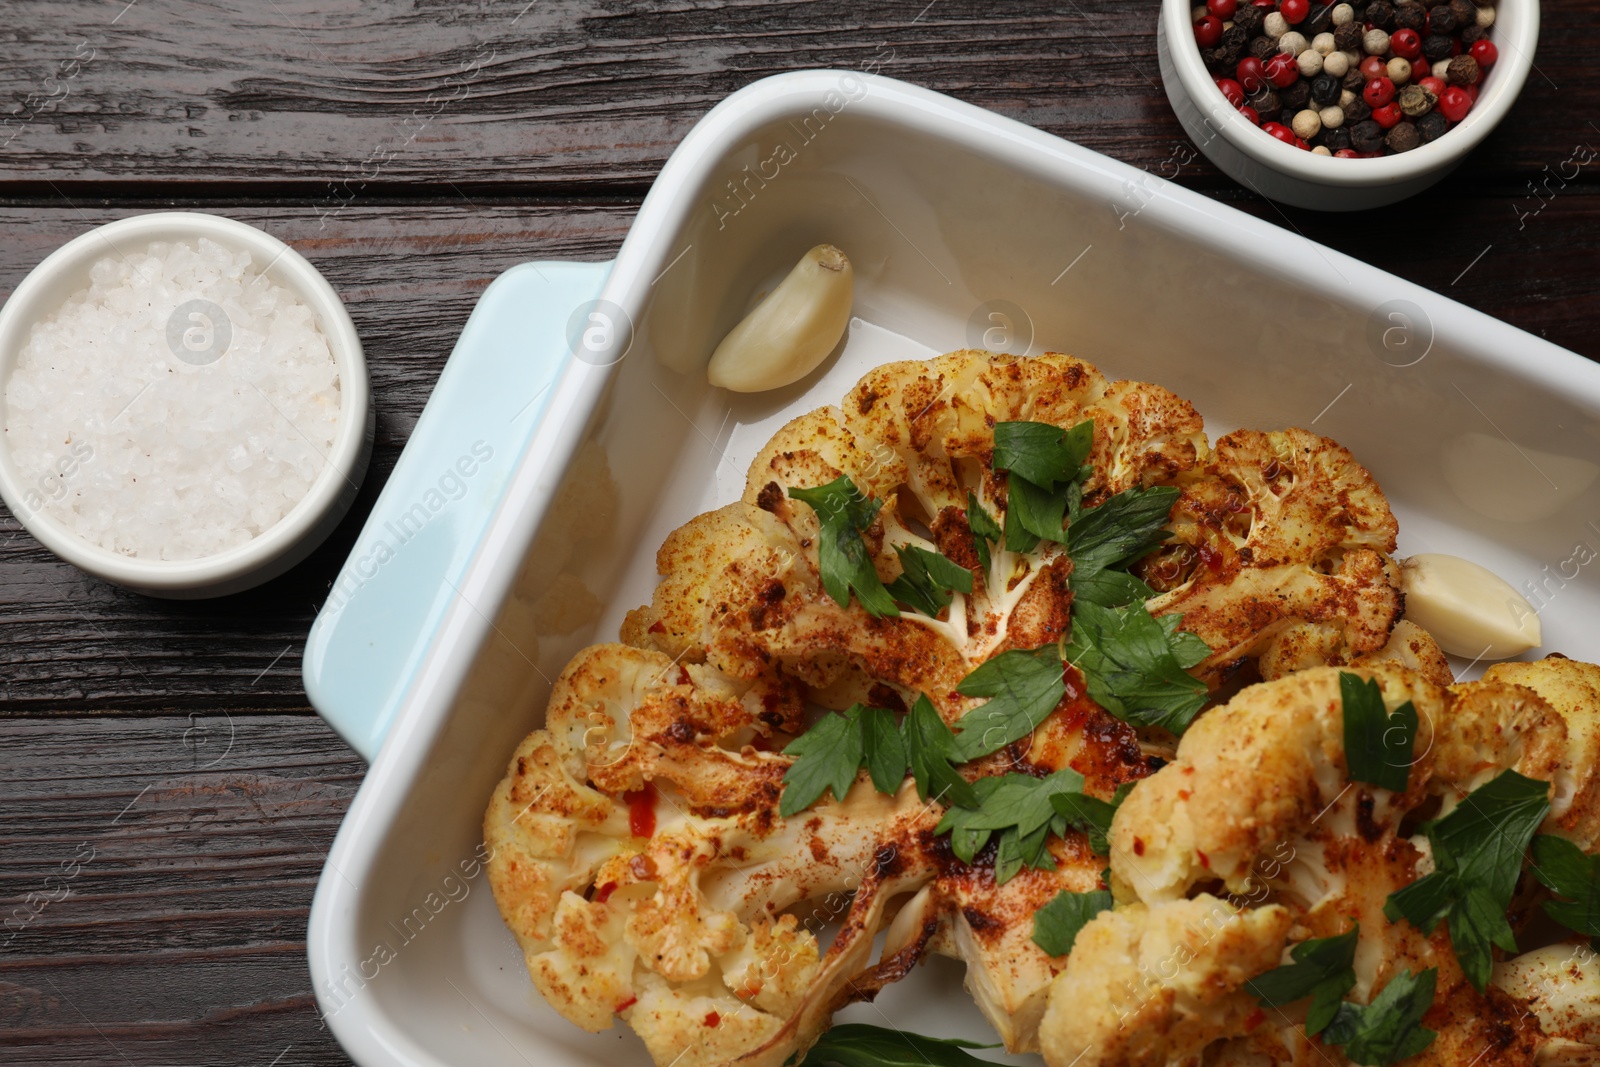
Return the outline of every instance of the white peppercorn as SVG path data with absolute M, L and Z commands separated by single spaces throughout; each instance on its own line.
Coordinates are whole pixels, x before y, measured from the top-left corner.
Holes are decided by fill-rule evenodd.
M 1343 125 L 1345 118 L 1344 110 L 1337 106 L 1331 105 L 1320 110 L 1318 114 L 1322 127 L 1329 129 L 1335 129 Z
M 1388 32 L 1375 28 L 1366 32 L 1362 40 L 1363 49 L 1368 55 L 1383 56 L 1389 51 L 1390 43 L 1390 37 Z
M 1349 60 L 1345 53 L 1335 51 L 1326 55 L 1323 60 L 1323 72 L 1338 78 L 1342 78 L 1350 68 Z
M 1355 93 L 1349 90 L 1345 90 L 1340 93 L 1339 107 L 1343 110 L 1348 111 L 1351 106 L 1356 102 L 1357 98 Z
M 1338 3 L 1331 12 L 1332 25 L 1338 26 L 1350 23 L 1354 20 L 1354 11 L 1352 5 L 1348 3 Z
M 1312 40 L 1311 47 L 1324 57 L 1337 50 L 1333 34 L 1328 32 L 1318 33 Z
M 1192 8 L 1191 13 L 1191 22 L 1197 22 L 1202 18 L 1207 16 L 1209 12 L 1205 5 L 1200 5 Z
M 1478 28 L 1487 29 L 1494 24 L 1497 9 L 1491 5 L 1478 6 L 1475 13 L 1475 21 Z
M 1298 55 L 1296 62 L 1300 73 L 1303 78 L 1311 78 L 1321 73 L 1323 65 L 1323 57 L 1313 49 L 1307 48 Z
M 1297 57 L 1310 47 L 1309 43 L 1303 34 L 1296 31 L 1290 31 L 1283 34 L 1278 41 L 1278 50 Z
M 1299 112 L 1293 117 L 1292 124 L 1293 132 L 1302 139 L 1308 140 L 1314 137 L 1321 131 L 1322 125 L 1320 118 L 1317 112 L 1307 109 Z
M 1278 38 L 1289 32 L 1291 26 L 1280 12 L 1275 11 L 1268 14 L 1263 23 L 1262 33 L 1272 38 Z
M 1319 145 L 1312 148 L 1311 153 L 1314 154 L 1326 156 L 1331 156 L 1333 154 L 1329 148 L 1323 145 Z
M 1446 58 L 1432 62 L 1430 66 L 1430 76 L 1442 80 L 1446 80 L 1450 58 Z
M 1402 57 L 1396 56 L 1387 62 L 1387 77 L 1398 87 L 1409 83 L 1412 71 L 1410 62 Z

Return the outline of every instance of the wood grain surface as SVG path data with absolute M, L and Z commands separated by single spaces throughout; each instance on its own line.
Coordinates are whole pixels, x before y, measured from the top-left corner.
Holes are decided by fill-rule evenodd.
M 1170 167 L 1185 141 L 1158 82 L 1154 1 L 976 2 L 509 0 L 21 0 L 5 6 L 0 33 L 0 297 L 61 242 L 111 218 L 170 206 L 215 211 L 261 226 L 294 245 L 327 275 L 349 307 L 370 359 L 378 431 L 371 470 L 351 516 L 307 562 L 259 590 L 210 602 L 165 603 L 115 589 L 55 559 L 0 509 L 0 1063 L 37 1065 L 347 1064 L 316 1016 L 305 958 L 305 924 L 316 877 L 364 766 L 310 711 L 299 676 L 305 632 L 408 435 L 477 295 L 500 270 L 531 258 L 600 259 L 613 255 L 661 163 L 696 121 L 726 94 L 769 74 L 814 66 L 870 69 L 956 96 L 1174 180 L 1600 360 L 1600 186 L 1593 163 L 1564 180 L 1555 174 L 1579 147 L 1600 150 L 1600 4 L 1547 5 L 1536 70 L 1511 115 L 1456 173 L 1424 195 L 1382 211 L 1336 216 L 1278 207 L 1235 185 L 1202 160 Z

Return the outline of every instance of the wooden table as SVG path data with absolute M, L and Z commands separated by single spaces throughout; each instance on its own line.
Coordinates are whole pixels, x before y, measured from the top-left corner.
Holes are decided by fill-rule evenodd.
M 736 88 L 782 70 L 887 61 L 881 71 L 989 108 L 1168 177 L 1183 137 L 1160 88 L 1154 51 L 1155 4 L 1100 0 L 1035 3 L 701 0 L 672 6 L 595 0 L 29 0 L 5 5 L 0 52 L 0 284 L 6 295 L 49 250 L 93 225 L 140 211 L 182 207 L 226 214 L 263 227 L 299 248 L 339 289 L 367 346 L 378 418 L 374 460 L 356 507 L 332 538 L 293 572 L 251 593 L 209 602 L 168 603 L 120 591 L 63 564 L 0 513 L 0 836 L 0 915 L 0 1062 L 24 1064 L 346 1064 L 316 1015 L 303 947 L 309 903 L 327 848 L 365 768 L 308 707 L 299 672 L 305 635 L 479 293 L 498 272 L 528 258 L 607 258 L 618 246 L 663 160 L 704 111 Z M 1549 13 L 1536 69 L 1513 113 L 1454 176 L 1411 202 L 1367 214 L 1330 216 L 1275 206 L 1243 191 L 1201 160 L 1177 168 L 1176 180 L 1594 358 L 1600 358 L 1600 195 L 1595 166 L 1573 167 L 1600 147 L 1600 5 L 1564 4 Z

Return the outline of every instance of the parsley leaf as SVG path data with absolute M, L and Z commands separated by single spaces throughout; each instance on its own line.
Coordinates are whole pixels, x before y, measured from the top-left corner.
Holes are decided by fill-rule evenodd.
M 1491 945 L 1515 952 L 1515 936 L 1505 917 L 1532 837 L 1548 811 L 1550 785 L 1507 770 L 1470 794 L 1449 815 L 1423 826 L 1432 846 L 1435 871 L 1390 895 L 1384 913 L 1393 922 L 1403 917 L 1425 933 L 1430 933 L 1442 917 L 1448 920 L 1452 945 L 1465 974 L 1479 992 L 1485 991 L 1493 963 Z
M 1002 529 L 990 514 L 979 503 L 974 493 L 968 492 L 967 522 L 973 536 L 974 547 L 986 576 L 991 568 L 991 542 L 999 542 L 1002 537 Z
M 1357 979 L 1353 967 L 1359 928 L 1353 928 L 1345 934 L 1334 937 L 1304 941 L 1291 949 L 1291 963 L 1260 975 L 1245 984 L 1264 1007 L 1279 1007 L 1308 997 L 1312 999 L 1304 1025 L 1306 1034 L 1314 1035 L 1322 1031 L 1335 1018 L 1344 995 L 1355 985 Z
M 926 801 L 932 798 L 948 803 L 976 805 L 979 800 L 973 786 L 954 769 L 951 762 L 960 758 L 956 738 L 925 695 L 920 695 L 902 724 L 902 736 L 907 757 L 917 788 L 919 798 Z
M 827 714 L 784 749 L 784 754 L 798 757 L 785 773 L 779 808 L 780 815 L 787 818 L 810 806 L 826 791 L 831 790 L 836 800 L 842 800 L 855 780 L 864 754 L 863 734 L 858 714 Z
M 865 1024 L 841 1023 L 827 1029 L 807 1053 L 800 1067 L 940 1067 L 988 1067 L 991 1062 L 971 1055 L 966 1049 L 998 1047 L 960 1040 L 932 1038 L 896 1029 L 882 1028 Z
M 1141 602 L 1125 608 L 1107 608 L 1096 604 L 1074 602 L 1071 641 L 1066 647 L 1066 659 L 1082 672 L 1090 697 L 1113 715 L 1135 725 L 1164 727 L 1176 734 L 1184 731 L 1206 702 L 1206 684 L 1185 672 L 1210 654 L 1210 649 L 1200 637 L 1178 629 L 1182 617 L 1171 615 L 1155 619 Z
M 825 485 L 807 489 L 790 487 L 787 495 L 808 504 L 816 511 L 821 527 L 818 542 L 820 575 L 825 590 L 842 607 L 847 607 L 852 589 L 865 610 L 874 617 L 897 616 L 899 612 L 878 576 L 861 534 L 872 522 L 881 506 L 881 501 L 864 498 L 846 474 Z
M 1434 1041 L 1436 1033 L 1421 1026 L 1421 1019 L 1432 1005 L 1437 977 L 1437 968 L 1431 968 L 1416 976 L 1408 970 L 1396 974 L 1368 1006 L 1345 1002 L 1338 1006 L 1336 1015 L 1323 1032 L 1324 1041 L 1344 1047 L 1345 1054 L 1352 1062 L 1369 1067 L 1382 1067 L 1419 1054 Z
M 1568 900 L 1547 902 L 1542 906 L 1551 919 L 1576 932 L 1600 941 L 1600 857 L 1588 857 L 1577 845 L 1565 839 L 1549 835 L 1538 835 L 1532 841 L 1533 873 L 1538 880 L 1553 892 Z
M 963 760 L 972 760 L 994 752 L 1027 735 L 1047 717 L 1065 695 L 1066 690 L 1062 660 L 1056 646 L 1050 645 L 1034 650 L 1009 650 L 983 663 L 960 682 L 956 690 L 964 696 L 990 698 L 986 703 L 964 715 L 958 724 L 957 744 Z
M 1147 488 L 1133 488 L 1114 495 L 1098 506 L 1073 514 L 1066 543 L 1074 565 L 1071 583 L 1075 594 L 1094 596 L 1105 586 L 1100 576 L 1106 571 L 1124 567 L 1163 543 L 1170 535 L 1166 528 L 1172 507 L 1181 493 L 1176 487 L 1160 486 Z M 1097 599 L 1104 606 L 1113 606 Z
M 1093 420 L 1085 420 L 1067 430 L 1053 424 L 1033 421 L 997 422 L 994 427 L 993 467 L 997 470 L 1005 470 L 1049 491 L 1056 491 L 1077 478 L 1091 451 L 1094 428 Z
M 1035 913 L 1032 940 L 1051 957 L 1059 957 L 1069 954 L 1080 931 L 1094 916 L 1113 907 L 1112 894 L 1105 889 L 1079 893 L 1064 890 Z
M 1084 794 L 1062 793 L 1051 796 L 1051 804 L 1067 825 L 1086 833 L 1092 852 L 1101 855 L 1110 855 L 1109 837 L 1112 821 L 1118 808 L 1136 783 L 1125 783 L 1118 786 L 1112 801 L 1108 802 Z
M 964 862 L 971 863 L 979 851 L 998 833 L 995 867 L 996 884 L 1004 884 L 1024 866 L 1053 870 L 1056 864 L 1047 847 L 1049 834 L 1064 835 L 1070 822 L 1059 810 L 1062 797 L 1082 798 L 1083 776 L 1069 767 L 1042 779 L 1018 773 L 981 778 L 973 784 L 976 801 L 950 807 L 935 829 L 935 834 L 950 834 L 952 852 Z M 1115 806 L 1093 801 L 1113 810 Z M 1125 792 L 1119 790 L 1118 804 Z
M 1411 700 L 1401 704 L 1392 714 L 1388 714 L 1378 682 L 1347 672 L 1340 672 L 1340 683 L 1343 711 L 1343 733 L 1349 780 L 1371 784 L 1400 794 L 1406 791 L 1419 721 L 1417 712 Z
M 993 468 L 1009 471 L 1004 533 L 1006 549 L 1019 552 L 1031 552 L 1042 538 L 1066 544 L 1067 533 L 1063 526 L 1070 501 L 1063 491 L 1085 473 L 1084 465 L 1092 446 L 1094 423 L 1088 419 L 1066 431 L 1050 423 L 1024 421 L 998 422 L 994 428 Z
M 878 792 L 892 795 L 897 792 L 904 780 L 909 764 L 905 744 L 892 712 L 882 708 L 858 706 L 864 753 L 862 760 Z
M 903 571 L 886 589 L 897 600 L 910 605 L 925 616 L 934 617 L 952 602 L 951 590 L 969 594 L 973 591 L 973 574 L 941 554 L 912 545 L 895 546 Z
M 1120 607 L 1149 599 L 1156 595 L 1153 589 L 1136 576 L 1125 571 L 1109 569 L 1093 573 L 1082 572 L 1075 568 L 1069 580 L 1075 603 L 1085 602 L 1109 608 Z

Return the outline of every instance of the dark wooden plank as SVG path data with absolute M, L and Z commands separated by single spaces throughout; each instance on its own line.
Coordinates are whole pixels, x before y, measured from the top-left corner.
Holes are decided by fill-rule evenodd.
M 494 276 L 518 262 L 540 258 L 595 259 L 614 254 L 634 210 L 569 204 L 553 208 L 488 208 L 461 203 L 425 207 L 353 208 L 326 223 L 306 209 L 232 209 L 227 214 L 264 227 L 295 245 L 324 272 L 348 305 L 364 344 L 370 367 L 378 426 L 372 466 L 350 515 L 330 539 L 300 566 L 264 587 L 217 601 L 165 602 L 127 592 L 86 575 L 47 552 L 0 506 L 0 715 L 58 710 L 207 709 L 228 703 L 256 709 L 304 707 L 299 662 L 307 631 L 479 294 Z M 129 212 L 122 209 L 0 209 L 0 294 L 7 295 L 34 264 L 71 235 Z
M 329 845 L 365 768 L 315 716 L 222 714 L 169 717 L 0 721 L 0 847 L 7 859 L 0 876 L 0 1061 L 19 1064 L 268 1064 L 287 1048 L 283 1063 L 324 1065 L 349 1063 L 320 1023 L 311 993 L 304 946 L 310 901 Z
M 64 183 L 127 183 L 153 190 L 186 184 L 208 191 L 272 181 L 334 210 L 348 200 L 420 183 L 542 191 L 596 187 L 642 191 L 692 124 L 725 95 L 763 76 L 806 67 L 864 68 L 943 91 L 1136 164 L 1156 168 L 1183 137 L 1162 91 L 1154 53 L 1156 5 L 1106 0 L 995 5 L 974 0 L 902 0 L 866 5 L 848 0 L 627 3 L 616 0 L 496 0 L 468 5 L 449 0 L 142 0 L 33 0 L 10 6 L 0 50 L 0 91 L 12 125 L 0 134 L 0 179 L 46 198 Z M 1487 179 L 1508 187 L 1564 159 L 1574 142 L 1600 136 L 1577 119 L 1600 113 L 1600 89 L 1591 46 L 1600 36 L 1600 6 L 1568 4 L 1549 17 L 1534 76 L 1502 129 L 1449 184 L 1462 188 Z M 1182 169 L 1182 182 L 1232 186 L 1201 160 Z

